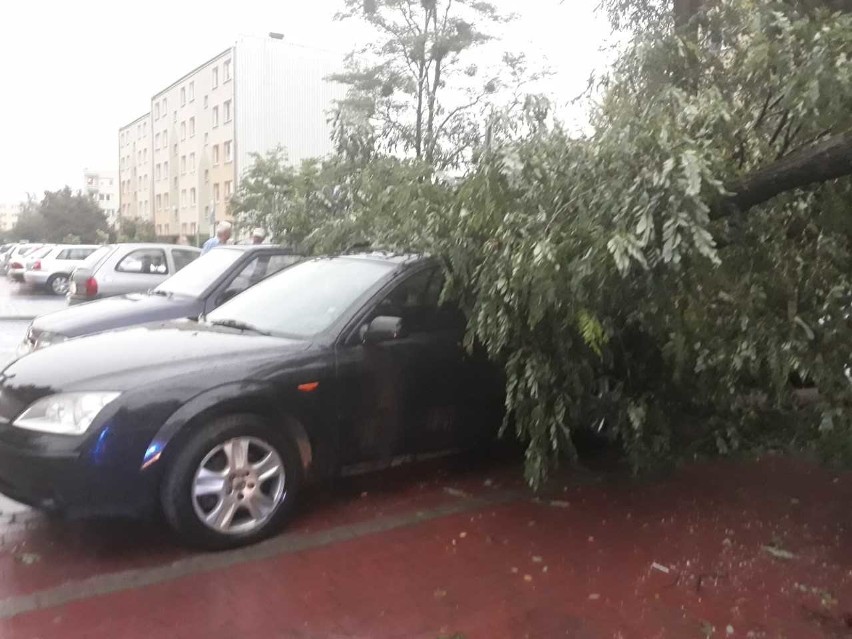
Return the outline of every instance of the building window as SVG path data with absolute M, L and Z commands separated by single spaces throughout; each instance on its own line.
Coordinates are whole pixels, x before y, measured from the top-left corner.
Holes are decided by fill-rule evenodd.
M 232 181 L 226 181 L 224 182 L 225 198 L 229 198 L 231 196 L 232 192 Z
M 195 134 L 195 118 L 191 117 L 189 121 L 189 134 L 192 138 Z
M 186 206 L 186 199 L 187 193 L 186 189 L 182 189 L 180 192 L 180 204 L 181 208 L 187 207 Z
M 204 172 L 204 184 L 209 183 L 209 170 L 205 169 Z
M 162 110 L 164 118 L 168 110 L 168 105 L 167 98 L 164 97 L 162 103 L 163 105 Z
M 225 162 L 228 163 L 233 161 L 232 146 L 232 142 L 227 140 L 224 144 L 224 148 Z
M 186 173 L 186 157 L 184 154 L 180 159 L 180 171 L 182 175 Z
M 164 161 L 166 162 L 163 162 L 163 175 L 167 180 L 168 176 L 169 166 L 168 161 Z
M 190 192 L 190 205 L 195 207 L 196 203 L 196 189 L 191 187 Z
M 173 114 L 173 122 L 177 123 L 177 111 L 174 111 Z
M 191 235 L 195 235 L 197 231 L 196 230 L 196 223 L 194 222 L 193 221 L 190 225 L 190 233 Z
M 161 211 L 162 207 L 162 197 L 159 193 L 157 196 L 156 194 L 156 209 Z
M 180 140 L 182 141 L 186 139 L 186 122 L 182 121 L 180 125 Z
M 173 187 L 176 191 L 177 190 L 179 183 L 178 177 L 176 175 L 173 179 Z
M 162 176 L 162 172 L 161 171 L 162 167 L 160 163 L 157 163 L 155 167 L 155 178 L 156 180 L 160 180 Z
M 212 110 L 212 125 L 214 128 L 218 126 L 219 122 L 219 111 L 218 106 L 214 106 Z
M 215 166 L 219 164 L 219 145 L 213 145 L 212 150 L 213 148 L 212 155 L 213 161 L 213 165 Z
M 218 87 L 218 67 L 213 67 L 212 72 L 212 88 L 215 88 L 214 89 Z
M 229 100 L 224 102 L 223 109 L 224 107 L 224 122 L 231 122 L 231 101 Z
M 190 153 L 189 160 L 189 171 L 194 172 L 196 168 L 196 156 L 194 152 Z
M 220 198 L 220 192 L 219 183 L 214 183 L 213 188 L 213 196 L 214 202 L 219 202 Z
M 209 135 L 206 131 L 204 134 L 204 145 L 206 146 L 208 145 Z
M 186 91 L 185 87 L 181 87 L 180 92 L 180 101 L 182 107 L 186 104 Z
M 168 130 L 164 128 L 162 135 L 163 148 L 166 148 L 168 143 Z
M 160 115 L 160 104 L 158 101 L 155 105 L 155 120 L 159 119 Z
M 173 154 L 176 155 L 178 154 L 178 145 L 176 142 L 173 146 Z
M 168 209 L 169 205 L 169 194 L 168 192 L 163 194 L 163 198 L 164 206 L 165 209 Z
M 195 97 L 195 92 L 194 81 L 189 82 L 189 99 L 190 101 L 194 101 Z
M 162 225 L 160 224 L 161 225 L 157 225 L 157 235 L 162 235 Z
M 143 151 L 143 160 L 147 161 L 147 156 L 148 154 L 147 149 L 146 147 Z
M 208 108 L 209 100 L 208 95 L 205 95 L 203 99 L 203 108 Z
M 160 147 L 160 135 L 158 132 L 155 136 L 154 144 L 154 148 L 157 149 Z
M 223 81 L 226 82 L 231 79 L 231 60 L 226 60 L 223 64 Z

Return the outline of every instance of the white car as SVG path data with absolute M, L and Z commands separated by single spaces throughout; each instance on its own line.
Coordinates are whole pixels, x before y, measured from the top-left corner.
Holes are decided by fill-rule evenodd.
M 97 249 L 98 245 L 76 245 L 60 244 L 47 247 L 34 252 L 27 258 L 23 275 L 25 283 L 37 287 L 43 287 L 56 295 L 65 295 L 68 291 L 71 272 L 83 263 L 85 259 Z
M 27 258 L 44 247 L 44 244 L 38 243 L 31 244 L 19 244 L 7 254 L 6 263 L 6 275 L 10 280 L 21 283 L 24 281 L 25 263 Z

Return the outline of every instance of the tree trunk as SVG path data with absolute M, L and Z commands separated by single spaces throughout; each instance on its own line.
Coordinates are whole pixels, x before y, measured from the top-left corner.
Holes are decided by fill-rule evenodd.
M 738 212 L 743 212 L 784 192 L 814 184 L 825 182 L 852 174 L 852 130 L 831 137 L 818 144 L 799 150 L 744 177 L 727 188 L 733 194 L 712 212 L 711 217 L 718 218 Z

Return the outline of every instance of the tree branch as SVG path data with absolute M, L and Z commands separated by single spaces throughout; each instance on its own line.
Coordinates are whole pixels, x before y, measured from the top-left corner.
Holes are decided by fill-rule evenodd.
M 742 178 L 727 188 L 732 194 L 711 212 L 711 218 L 716 219 L 736 213 L 741 213 L 780 194 L 794 189 L 825 182 L 852 174 L 852 129 L 830 137 L 815 145 L 794 152 Z

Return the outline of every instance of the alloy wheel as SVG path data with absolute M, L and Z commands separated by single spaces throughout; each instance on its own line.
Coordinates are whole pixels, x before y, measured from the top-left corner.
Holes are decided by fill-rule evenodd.
M 196 470 L 192 484 L 192 502 L 196 515 L 203 524 L 216 532 L 229 535 L 250 533 L 262 527 L 268 522 L 284 499 L 286 478 L 284 463 L 276 449 L 266 442 L 256 437 L 237 437 L 220 443 L 207 453 Z
M 68 292 L 69 288 L 69 278 L 64 276 L 60 275 L 58 276 L 54 276 L 50 284 L 51 289 L 54 294 L 59 295 L 64 295 Z

